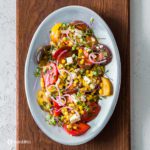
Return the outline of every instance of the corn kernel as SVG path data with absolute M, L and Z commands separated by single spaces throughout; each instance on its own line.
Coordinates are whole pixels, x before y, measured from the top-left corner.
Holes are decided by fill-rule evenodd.
M 72 46 L 73 45 L 71 41 L 69 41 L 68 46 Z
M 67 109 L 66 108 L 62 108 L 61 111 L 63 113 L 67 111 Z
M 72 115 L 74 112 L 74 110 L 71 110 Z
M 77 128 L 78 127 L 74 125 L 73 128 L 74 129 L 76 130 Z
M 66 62 L 65 58 L 64 60 L 63 58 L 61 61 L 62 64 L 65 64 Z
M 88 70 L 86 70 L 86 74 L 89 74 L 91 72 Z
M 98 80 L 96 82 L 98 85 L 100 81 Z M 101 85 L 100 84 L 100 86 L 101 86 Z
M 81 110 L 84 108 L 80 105 L 79 108 Z
M 69 123 L 67 126 L 68 129 L 71 129 L 72 127 L 71 123 L 70 125 Z
M 80 114 L 83 115 L 84 113 L 83 109 L 82 111 L 81 109 Z
M 79 49 L 79 50 L 80 55 L 83 51 L 82 49 Z
M 71 103 L 70 102 L 69 107 L 74 107 L 74 105 L 75 104 Z
M 44 88 L 44 80 L 45 79 L 41 78 L 40 83 L 41 87 Z
M 100 95 L 104 94 L 103 93 L 102 89 L 100 89 L 99 92 Z
M 69 116 L 68 115 L 66 116 L 65 117 L 67 121 L 69 120 Z
M 64 115 L 67 116 L 68 114 L 67 110 L 66 112 L 65 110 Z
M 79 74 L 78 79 L 81 79 L 81 75 L 80 76 Z
M 73 67 L 72 69 L 71 67 L 70 72 L 74 71 Z
M 65 41 L 68 39 L 65 37 L 63 37 L 62 40 Z
M 86 98 L 89 102 L 90 98 L 89 97 Z
M 81 65 L 84 64 L 84 59 L 81 59 L 80 62 Z
M 76 78 L 74 82 L 76 85 L 78 82 L 78 80 Z
M 100 87 L 104 86 L 102 85 L 104 84 L 100 83 Z
M 59 64 L 58 67 L 60 69 L 64 66 L 61 64 Z
M 64 116 L 61 116 L 61 120 L 63 121 L 64 120 Z
M 63 122 L 66 123 L 67 121 L 65 118 Z

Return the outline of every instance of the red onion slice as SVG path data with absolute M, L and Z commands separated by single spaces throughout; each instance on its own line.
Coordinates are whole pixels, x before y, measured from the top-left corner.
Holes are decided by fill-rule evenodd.
M 68 51 L 69 50 L 65 50 L 63 51 L 59 54 L 59 55 L 57 59 L 56 65 L 57 65 L 58 72 L 60 73 L 58 67 L 59 60 L 62 55 Z
M 69 100 L 71 100 L 71 103 L 72 101 L 73 103 L 72 98 L 70 94 L 69 94 L 62 95 L 65 97 L 66 96 L 70 98 Z
M 93 53 L 95 52 L 89 54 L 89 60 L 94 64 L 101 64 L 106 62 L 107 60 L 94 61 L 93 59 L 97 57 L 95 56 L 100 54 L 98 53 Z

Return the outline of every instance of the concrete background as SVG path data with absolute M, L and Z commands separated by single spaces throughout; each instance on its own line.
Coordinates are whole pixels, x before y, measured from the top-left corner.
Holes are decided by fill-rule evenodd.
M 131 26 L 131 44 L 130 48 L 131 52 L 131 146 L 132 150 L 150 150 L 150 88 L 150 24 L 150 0 L 131 0 L 131 20 L 130 18 Z M 16 98 L 15 94 L 16 86 L 15 79 L 16 81 L 16 41 L 16 4 L 15 0 L 0 0 L 0 150 L 14 150 L 16 144 L 15 140 L 16 132 L 15 134 L 16 126 Z

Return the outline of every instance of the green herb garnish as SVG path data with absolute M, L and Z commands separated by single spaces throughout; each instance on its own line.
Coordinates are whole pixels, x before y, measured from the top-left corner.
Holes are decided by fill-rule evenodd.
M 39 77 L 41 73 L 41 68 L 40 67 L 36 67 L 34 74 L 35 77 Z
M 99 75 L 98 70 L 94 70 L 96 71 L 93 71 L 93 75 L 98 76 Z
M 94 18 L 90 18 L 90 24 L 92 25 L 94 21 Z
M 90 110 L 90 107 L 86 105 L 84 107 L 87 112 L 91 111 Z
M 82 101 L 78 101 L 77 104 L 78 105 L 82 105 Z
M 73 46 L 72 49 L 73 51 L 76 50 L 76 46 Z
M 52 117 L 49 113 L 46 117 L 46 121 L 50 124 L 52 125 L 56 125 L 56 121 L 53 115 Z

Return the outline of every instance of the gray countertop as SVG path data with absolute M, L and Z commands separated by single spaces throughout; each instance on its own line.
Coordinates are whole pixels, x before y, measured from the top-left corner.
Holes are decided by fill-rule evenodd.
M 131 0 L 131 33 L 131 44 L 130 48 L 131 52 L 131 146 L 133 150 L 149 150 L 150 148 L 150 101 L 150 74 L 150 32 L 150 0 Z M 15 0 L 0 0 L 0 52 L 1 50 L 0 57 L 0 111 L 0 150 L 11 150 L 15 149 L 15 145 L 16 143 L 15 139 L 16 133 L 15 134 L 16 126 L 16 97 L 15 93 L 16 89 L 16 82 L 15 84 L 16 76 L 16 40 L 15 42 L 16 36 L 16 4 Z

